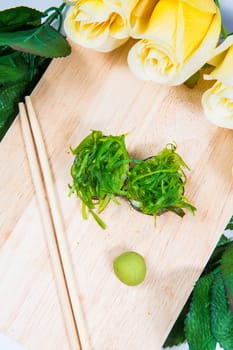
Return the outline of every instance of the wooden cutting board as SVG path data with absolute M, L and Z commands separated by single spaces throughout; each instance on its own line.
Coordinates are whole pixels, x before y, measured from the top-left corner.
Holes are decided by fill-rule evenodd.
M 192 91 L 184 86 L 172 88 L 148 82 L 142 82 L 133 76 L 127 65 L 127 54 L 129 47 L 127 45 L 113 53 L 101 54 L 74 46 L 71 57 L 54 60 L 32 94 L 32 99 L 39 118 L 48 150 L 56 188 L 66 229 L 71 254 L 91 344 L 94 350 L 159 350 L 200 274 L 233 212 L 233 191 L 231 170 L 233 163 L 233 132 L 215 127 L 207 121 L 202 112 L 200 101 L 202 93 L 207 87 L 207 83 L 201 83 Z M 29 350 L 69 350 L 46 244 L 41 224 L 19 122 L 17 119 L 0 145 L 1 158 L 0 221 L 1 228 L 0 245 L 0 299 L 1 303 L 0 330 L 21 343 Z M 75 147 L 93 129 L 98 129 L 107 134 L 129 133 L 126 139 L 128 149 L 133 156 L 144 158 L 156 153 L 173 140 L 177 142 L 179 152 L 192 169 L 188 176 L 187 196 L 197 208 L 197 215 L 188 214 L 182 219 L 170 213 L 158 218 L 156 228 L 153 224 L 153 218 L 136 212 L 124 200 L 120 206 L 111 204 L 101 216 L 108 226 L 106 231 L 101 230 L 91 217 L 86 221 L 82 220 L 79 200 L 75 196 L 68 198 L 68 185 L 71 181 L 70 170 L 73 160 L 69 147 Z M 145 282 L 137 287 L 128 287 L 119 282 L 113 273 L 112 264 L 114 257 L 126 250 L 135 250 L 145 257 L 149 269 Z

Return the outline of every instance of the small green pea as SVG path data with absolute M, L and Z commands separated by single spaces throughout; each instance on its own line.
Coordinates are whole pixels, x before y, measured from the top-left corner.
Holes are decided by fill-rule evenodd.
M 119 280 L 125 284 L 131 286 L 135 286 L 143 282 L 145 278 L 146 274 L 146 266 L 144 258 L 139 254 L 133 251 L 129 251 L 122 254 L 114 259 L 113 263 L 114 271 Z

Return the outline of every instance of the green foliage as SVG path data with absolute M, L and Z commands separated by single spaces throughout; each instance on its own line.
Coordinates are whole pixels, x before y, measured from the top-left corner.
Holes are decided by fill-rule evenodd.
M 127 182 L 127 196 L 134 207 L 146 214 L 154 215 L 154 217 L 166 211 L 170 211 L 182 217 L 183 217 L 185 213 L 183 209 L 189 209 L 193 214 L 196 210 L 184 196 L 184 191 L 186 183 L 186 177 L 183 168 L 188 168 L 188 167 L 180 156 L 175 152 L 177 147 L 173 144 L 170 144 L 155 156 L 143 161 L 137 161 L 130 171 Z
M 11 54 L 0 57 L 0 140 L 2 139 L 13 121 L 18 111 L 18 102 L 24 98 L 24 96 L 30 93 L 35 85 L 50 62 L 49 59 L 37 57 L 33 55 L 24 53 L 17 51 L 13 51 Z M 8 68 L 6 73 L 9 73 L 4 80 L 4 69 L 7 65 Z M 3 61 L 5 64 L 1 64 Z
M 214 350 L 216 346 L 216 341 L 213 336 L 211 330 L 211 320 L 209 298 L 210 300 L 210 293 L 213 280 L 213 275 L 209 274 L 199 279 L 194 288 L 193 297 L 190 309 L 187 315 L 185 322 L 185 332 L 189 347 L 190 350 Z
M 27 74 L 28 68 L 24 58 L 16 51 L 14 51 L 7 55 L 0 57 L 0 84 L 5 84 L 15 82 L 19 80 L 23 80 Z
M 198 71 L 195 73 L 190 77 L 186 80 L 184 84 L 189 88 L 194 88 L 196 85 L 200 77 L 200 71 Z
M 224 350 L 233 350 L 233 242 L 223 235 L 208 262 L 200 278 L 197 282 L 191 295 L 169 335 L 164 345 L 165 347 L 177 345 L 187 340 L 189 345 L 189 350 L 202 350 L 215 349 L 216 342 L 219 342 L 221 346 Z
M 1 87 L 0 92 L 0 102 L 1 100 L 0 107 L 0 139 L 4 136 L 5 130 L 7 130 L 14 118 L 14 116 L 17 112 L 17 103 L 23 96 L 22 97 L 23 92 L 26 88 L 27 84 L 23 81 L 24 82 L 18 82 L 10 84 L 6 86 Z
M 202 276 L 206 274 L 210 273 L 220 267 L 223 254 L 228 246 L 232 244 L 232 242 L 224 235 L 222 235 L 219 241 L 210 258 L 207 264 L 202 273 Z
M 23 6 L 13 8 L 0 11 L 0 32 L 13 32 L 16 30 L 22 30 L 38 26 L 41 24 L 41 20 L 45 15 L 45 14 L 35 9 Z
M 0 33 L 0 45 L 12 47 L 14 49 L 22 51 L 49 58 L 65 56 L 69 55 L 71 51 L 70 47 L 68 43 L 64 37 L 52 27 L 46 24 L 44 24 L 36 28 L 23 31 L 11 32 L 5 32 Z
M 233 230 L 233 216 L 232 216 L 226 228 L 227 229 Z
M 224 281 L 221 272 L 220 272 L 215 275 L 212 287 L 211 310 L 211 327 L 212 333 L 215 338 L 219 343 L 221 347 L 225 350 L 233 350 L 233 317 L 227 300 L 226 293 L 224 286 Z
M 189 310 L 191 299 L 190 297 L 182 309 L 182 310 L 171 331 L 164 344 L 164 347 L 168 347 L 175 346 L 182 344 L 185 340 L 186 339 L 184 327 L 185 323 L 186 316 Z
M 110 200 L 116 201 L 116 195 L 125 195 L 123 188 L 129 168 L 130 159 L 126 150 L 125 143 L 125 136 L 104 136 L 101 131 L 92 131 L 79 145 L 77 148 L 72 151 L 75 156 L 75 160 L 71 169 L 71 173 L 73 180 L 73 184 L 71 187 L 71 193 L 76 192 L 77 195 L 81 200 L 83 204 L 83 217 L 86 218 L 86 206 L 103 229 L 105 225 L 94 212 L 93 210 L 97 207 L 98 214 L 102 212 L 108 204 Z
M 233 316 L 233 242 L 232 244 L 228 246 L 222 257 L 221 265 L 222 275 L 226 292 L 228 304 L 229 304 L 232 314 Z
M 23 6 L 5 10 L 0 12 L 0 140 L 3 138 L 15 117 L 18 111 L 18 103 L 25 95 L 30 94 L 35 85 L 49 64 L 50 58 L 64 56 L 70 54 L 70 46 L 63 36 L 55 29 L 50 25 L 57 17 L 61 18 L 61 10 L 65 7 L 64 3 L 59 9 L 54 8 L 56 11 L 43 23 L 40 21 L 48 14 Z

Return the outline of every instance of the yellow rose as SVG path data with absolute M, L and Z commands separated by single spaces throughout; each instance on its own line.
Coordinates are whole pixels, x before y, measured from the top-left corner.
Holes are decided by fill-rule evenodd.
M 208 119 L 218 126 L 226 128 L 233 129 L 233 36 L 229 36 L 214 52 L 215 56 L 209 63 L 217 67 L 208 75 L 204 75 L 205 79 L 210 80 L 217 80 L 213 86 L 203 94 L 202 101 L 204 112 Z
M 128 10 L 127 3 L 123 0 L 116 1 L 112 0 L 78 0 L 75 5 L 68 10 L 64 23 L 64 28 L 67 35 L 71 40 L 85 47 L 105 52 L 110 51 L 118 47 L 127 41 L 130 35 L 129 31 L 127 18 L 129 9 Z
M 141 39 L 131 49 L 128 56 L 128 62 L 131 69 L 137 76 L 143 80 L 151 80 L 160 83 L 164 83 L 172 86 L 181 84 L 202 67 L 210 58 L 214 49 L 218 43 L 221 27 L 221 15 L 213 0 L 138 0 L 136 5 L 132 11 L 129 20 L 130 30 L 133 37 Z

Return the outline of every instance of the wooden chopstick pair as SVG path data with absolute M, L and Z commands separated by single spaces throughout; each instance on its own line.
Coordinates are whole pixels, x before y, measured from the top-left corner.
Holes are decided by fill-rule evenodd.
M 90 350 L 89 339 L 86 330 L 80 303 L 76 287 L 75 279 L 71 264 L 67 242 L 65 236 L 63 224 L 54 189 L 53 180 L 41 131 L 30 97 L 26 96 L 25 103 L 19 103 L 19 111 L 23 134 L 25 144 L 39 207 L 45 233 L 50 254 L 59 296 L 61 306 L 63 313 L 64 321 L 72 350 Z

